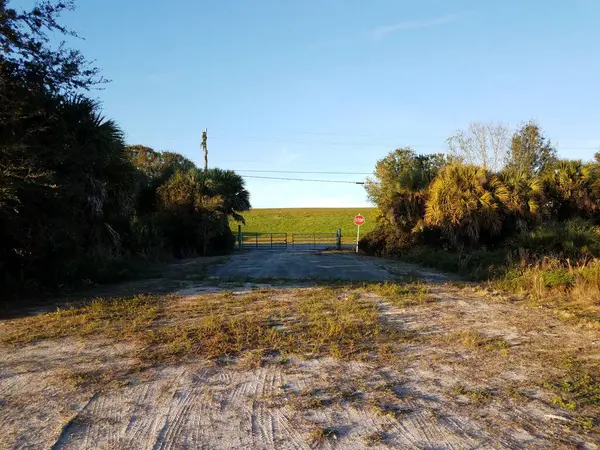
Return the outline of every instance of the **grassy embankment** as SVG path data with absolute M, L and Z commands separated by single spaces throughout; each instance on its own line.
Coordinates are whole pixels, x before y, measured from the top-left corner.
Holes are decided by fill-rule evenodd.
M 366 217 L 366 222 L 361 228 L 361 236 L 374 229 L 378 212 L 376 208 L 287 208 L 283 209 L 255 209 L 243 214 L 247 224 L 242 226 L 243 232 L 296 233 L 335 233 L 338 227 L 342 230 L 343 243 L 354 243 L 356 238 L 356 227 L 353 222 L 353 217 L 359 213 Z M 231 229 L 237 233 L 237 223 L 231 221 Z

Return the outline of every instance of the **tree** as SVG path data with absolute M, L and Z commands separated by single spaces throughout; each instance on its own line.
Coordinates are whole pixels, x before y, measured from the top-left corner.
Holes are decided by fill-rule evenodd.
M 159 152 L 149 147 L 141 145 L 127 145 L 126 149 L 129 154 L 132 164 L 151 179 L 160 179 L 164 181 L 177 171 L 188 171 L 197 167 L 192 161 L 180 154 L 172 152 Z
M 545 175 L 544 180 L 550 201 L 553 214 L 559 220 L 566 220 L 575 216 L 580 216 L 590 218 L 600 213 L 600 168 L 594 163 L 584 163 L 578 160 L 561 160 L 556 164 L 556 168 Z
M 513 136 L 511 142 L 511 148 L 509 164 L 516 169 L 531 174 L 538 174 L 551 167 L 557 160 L 557 152 L 552 146 L 549 140 L 544 137 L 540 128 L 535 122 L 529 121 L 523 125 Z
M 510 136 L 510 132 L 508 127 L 502 123 L 486 122 L 471 122 L 466 130 L 458 130 L 456 134 L 447 140 L 450 155 L 461 160 L 466 164 L 479 165 L 488 170 L 495 172 L 500 170 L 507 158 L 509 149 Z
M 20 135 L 20 144 L 3 142 L 2 150 L 10 146 L 26 149 L 27 160 L 14 161 L 33 173 L 44 173 L 32 183 L 27 180 L 8 180 L 14 199 L 0 214 L 2 251 L 0 255 L 11 278 L 36 278 L 49 286 L 82 275 L 83 266 L 92 267 L 91 259 L 101 252 L 116 254 L 120 252 L 122 238 L 134 206 L 135 173 L 125 154 L 121 131 L 115 123 L 102 117 L 96 103 L 83 97 L 73 97 L 68 99 L 50 98 L 44 105 L 43 114 L 30 119 L 36 132 Z M 15 152 L 2 152 L 3 157 L 8 153 L 14 156 Z M 36 124 L 44 122 L 44 126 L 37 128 Z
M 241 213 L 250 210 L 250 193 L 246 190 L 244 179 L 233 171 L 216 168 L 212 168 L 203 173 L 205 193 L 214 197 L 219 197 L 222 201 L 219 208 L 223 215 L 228 218 L 230 217 L 239 222 L 245 224 L 245 220 Z
M 392 152 L 377 162 L 374 174 L 376 179 L 369 179 L 365 186 L 370 200 L 378 206 L 381 214 L 380 220 L 409 232 L 413 230 L 423 219 L 428 185 L 434 179 L 441 167 L 448 163 L 448 158 L 442 154 L 418 155 L 410 148 L 402 148 Z
M 523 232 L 529 230 L 531 226 L 539 225 L 542 219 L 547 213 L 546 209 L 547 200 L 543 180 L 537 176 L 532 176 L 526 171 L 509 165 L 500 172 L 498 176 L 499 179 L 507 189 L 507 195 L 504 203 L 508 216 L 505 221 L 508 233 L 514 231 Z
M 481 237 L 498 235 L 502 228 L 503 212 L 502 205 L 508 196 L 507 188 L 494 176 L 483 167 L 456 163 L 442 168 L 429 187 L 429 196 L 426 206 L 425 221 L 427 225 L 439 228 L 449 239 L 452 245 L 459 249 L 466 245 L 471 247 L 479 243 Z
M 107 81 L 99 76 L 99 69 L 95 67 L 84 58 L 80 51 L 67 47 L 64 41 L 51 45 L 57 36 L 77 37 L 77 34 L 69 30 L 58 22 L 61 14 L 65 11 L 74 9 L 73 0 L 55 1 L 46 0 L 38 2 L 30 10 L 9 8 L 7 0 L 0 0 L 0 48 L 4 49 L 0 57 L 0 92 L 5 94 L 9 87 L 16 84 L 25 84 L 33 90 L 58 95 L 72 95 Z

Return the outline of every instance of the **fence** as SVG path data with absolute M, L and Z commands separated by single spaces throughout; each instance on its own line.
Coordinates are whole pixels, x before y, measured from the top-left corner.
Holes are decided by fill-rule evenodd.
M 288 242 L 287 237 L 287 233 L 259 233 L 245 232 L 243 233 L 238 233 L 237 244 L 238 248 L 287 248 Z
M 236 246 L 240 249 L 264 249 L 311 250 L 322 249 L 330 247 L 341 248 L 341 244 L 342 238 L 340 229 L 335 233 L 279 233 L 257 232 L 243 232 L 239 228 L 236 239 Z

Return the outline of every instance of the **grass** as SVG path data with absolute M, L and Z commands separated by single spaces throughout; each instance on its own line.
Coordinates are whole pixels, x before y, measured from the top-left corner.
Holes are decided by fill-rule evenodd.
M 479 250 L 466 254 L 460 254 L 456 252 L 447 251 L 425 246 L 413 248 L 402 255 L 401 259 L 416 264 L 450 273 L 454 273 L 459 275 L 466 279 L 474 281 L 485 281 L 505 274 L 508 255 L 505 249 L 491 251 L 487 250 Z
M 313 446 L 318 446 L 323 444 L 329 440 L 338 440 L 341 434 L 337 428 L 333 427 L 321 427 L 319 426 L 311 431 L 309 439 Z
M 468 254 L 462 254 L 425 247 L 418 247 L 407 252 L 401 259 L 424 266 L 434 268 L 446 272 L 460 274 L 465 280 L 482 281 L 489 281 L 492 286 L 508 292 L 526 296 L 537 306 L 546 306 L 558 311 L 563 319 L 585 323 L 596 328 L 600 328 L 600 259 L 588 259 L 577 263 L 566 258 L 549 256 L 530 262 L 510 253 L 507 249 L 489 250 L 478 250 Z
M 368 446 L 375 446 L 384 444 L 388 438 L 388 434 L 384 431 L 377 431 L 375 432 L 370 434 L 365 437 L 365 441 Z
M 418 281 L 411 283 L 404 283 L 400 284 L 387 282 L 369 285 L 364 286 L 365 292 L 372 292 L 386 300 L 393 305 L 402 308 L 412 306 L 420 305 L 434 301 L 429 295 L 429 288 L 423 283 Z
M 510 346 L 501 336 L 491 337 L 487 337 L 480 333 L 470 330 L 466 330 L 451 334 L 448 338 L 449 341 L 458 343 L 467 348 L 478 349 L 482 349 L 488 351 L 500 351 L 505 354 Z
M 563 361 L 565 372 L 564 376 L 555 378 L 545 382 L 543 386 L 554 392 L 552 403 L 557 406 L 572 411 L 577 414 L 573 422 L 585 432 L 600 432 L 600 366 L 587 364 L 576 358 L 570 357 Z
M 489 389 L 481 388 L 476 388 L 470 389 L 465 387 L 461 385 L 456 385 L 453 390 L 454 394 L 458 396 L 465 396 L 469 398 L 473 402 L 479 404 L 490 402 L 493 398 L 493 393 Z
M 97 333 L 107 336 L 114 336 L 126 338 L 139 334 L 150 328 L 159 315 L 160 303 L 158 297 L 148 296 L 137 296 L 127 299 L 96 299 L 86 305 L 78 307 L 74 306 L 52 312 L 22 319 L 9 321 L 7 325 L 8 333 L 0 337 L 0 342 L 10 344 L 20 344 L 48 339 L 54 339 L 69 336 L 85 336 Z
M 357 228 L 353 222 L 354 216 L 360 213 L 366 218 L 365 224 L 361 227 L 361 236 L 375 228 L 378 212 L 377 208 L 287 208 L 285 209 L 254 209 L 244 214 L 246 225 L 242 225 L 242 232 L 294 233 L 335 233 L 339 227 L 342 231 L 342 237 L 343 243 L 355 243 Z M 236 233 L 239 225 L 235 222 L 231 222 L 231 229 Z
M 515 267 L 507 272 L 505 276 L 495 283 L 502 289 L 528 296 L 533 303 L 540 306 L 546 306 L 557 310 L 561 318 L 587 324 L 595 328 L 600 328 L 600 260 L 597 259 L 578 264 L 571 264 L 570 261 L 553 258 L 547 258 L 536 264 L 522 267 Z
M 270 370 L 292 375 L 290 379 L 281 378 L 278 392 L 257 392 L 258 401 L 276 409 L 289 405 L 295 416 L 310 420 L 311 429 L 303 428 L 313 444 L 328 446 L 348 437 L 344 421 L 314 422 L 315 417 L 328 417 L 332 412 L 355 408 L 380 417 L 362 438 L 368 445 L 391 444 L 395 435 L 375 423 L 408 420 L 411 414 L 431 408 L 431 399 L 424 393 L 440 395 L 438 406 L 443 413 L 447 401 L 459 404 L 465 414 L 489 413 L 493 409 L 510 407 L 516 402 L 541 401 L 565 418 L 560 427 L 569 426 L 578 433 L 597 433 L 600 419 L 600 371 L 594 356 L 585 358 L 594 347 L 571 348 L 568 354 L 553 336 L 559 329 L 543 336 L 533 332 L 550 316 L 547 312 L 525 308 L 502 317 L 504 327 L 515 327 L 528 339 L 508 350 L 509 343 L 494 334 L 498 326 L 488 308 L 476 312 L 480 297 L 465 295 L 463 303 L 454 301 L 458 292 L 446 297 L 437 290 L 419 282 L 397 283 L 335 283 L 309 288 L 263 289 L 237 294 L 229 292 L 180 297 L 137 296 L 111 300 L 100 300 L 46 314 L 5 321 L 0 329 L 1 350 L 8 352 L 39 341 L 73 337 L 81 340 L 56 343 L 63 348 L 76 348 L 83 342 L 107 347 L 109 342 L 119 342 L 123 351 L 108 365 L 95 354 L 82 355 L 80 361 L 69 360 L 65 370 L 61 353 L 58 372 L 60 383 L 70 391 L 111 389 L 129 382 L 155 376 L 154 366 L 211 360 L 215 367 L 226 365 L 242 371 L 268 365 Z M 411 385 L 420 375 L 412 367 L 423 368 L 439 377 L 449 372 L 452 376 L 431 390 L 416 391 Z M 528 376 L 514 384 L 503 379 L 502 374 L 514 371 Z M 428 332 L 403 331 L 405 318 Z M 569 332 L 561 338 L 567 348 L 573 329 L 564 324 L 558 324 Z M 530 398 L 527 393 L 529 386 L 544 393 Z M 428 331 L 432 323 L 442 327 L 434 333 Z M 412 309 L 398 311 L 385 305 Z M 304 365 L 304 360 L 326 358 Z M 575 355 L 579 358 L 564 359 L 563 354 Z M 544 288 L 554 292 L 558 286 Z M 304 382 L 295 383 L 295 375 Z
M 221 293 L 177 300 L 174 296 L 167 305 L 156 297 L 148 296 L 108 300 L 94 300 L 90 304 L 8 322 L 0 338 L 2 343 L 15 345 L 70 336 L 78 337 L 95 335 L 135 341 L 143 344 L 138 357 L 149 364 L 172 361 L 191 356 L 213 359 L 237 357 L 247 353 L 246 363 L 255 365 L 286 361 L 285 355 L 295 354 L 307 358 L 329 356 L 342 360 L 380 358 L 391 358 L 408 335 L 382 320 L 377 302 L 361 297 L 360 288 L 345 289 L 330 287 L 308 289 L 301 289 L 282 294 L 272 290 L 261 290 L 242 295 Z

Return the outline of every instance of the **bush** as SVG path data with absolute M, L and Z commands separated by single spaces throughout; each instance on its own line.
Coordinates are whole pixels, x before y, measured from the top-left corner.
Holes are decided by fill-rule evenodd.
M 566 269 L 564 268 L 557 269 L 547 270 L 541 272 L 541 278 L 546 288 L 568 287 L 572 286 L 575 281 L 575 276 Z
M 511 256 L 506 249 L 492 250 L 482 249 L 466 253 L 461 253 L 453 251 L 446 251 L 426 246 L 421 246 L 410 249 L 403 255 L 403 259 L 413 263 L 451 273 L 456 273 L 470 280 L 486 280 L 504 275 L 507 270 L 507 263 Z
M 217 235 L 211 239 L 209 246 L 209 253 L 211 256 L 222 255 L 230 253 L 234 249 L 235 243 L 235 237 L 233 233 L 230 228 L 225 228 L 223 232 Z
M 528 233 L 524 233 L 516 236 L 513 244 L 516 249 L 524 249 L 536 259 L 548 255 L 579 260 L 594 257 L 600 257 L 600 228 L 583 219 L 573 219 L 566 222 L 553 222 L 543 225 Z
M 380 224 L 372 231 L 361 238 L 359 242 L 359 249 L 368 255 L 384 257 L 400 256 L 410 248 L 414 243 L 414 236 L 409 233 L 397 228 L 390 226 L 385 226 Z

